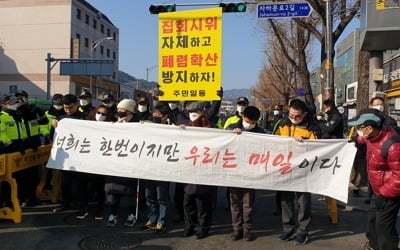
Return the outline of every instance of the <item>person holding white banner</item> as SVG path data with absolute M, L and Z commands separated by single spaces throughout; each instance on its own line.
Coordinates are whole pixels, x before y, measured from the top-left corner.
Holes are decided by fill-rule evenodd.
M 281 197 L 282 213 L 283 233 L 278 237 L 282 241 L 290 241 L 296 233 L 295 243 L 301 245 L 306 244 L 308 240 L 308 227 L 311 220 L 311 193 L 297 192 L 281 191 Z M 317 134 L 319 134 L 319 126 L 313 122 L 310 117 L 305 103 L 298 99 L 294 99 L 290 102 L 288 115 L 280 124 L 275 134 L 277 135 L 293 137 L 297 141 L 301 142 L 305 139 L 317 139 Z M 297 201 L 298 206 L 296 209 L 295 205 Z M 295 219 L 296 211 L 298 216 Z
M 188 237 L 193 235 L 196 227 L 196 238 L 199 239 L 205 238 L 208 234 L 212 218 L 212 199 L 215 188 L 216 187 L 205 185 L 187 184 L 184 189 L 184 198 L 183 202 L 185 226 L 183 237 Z M 211 128 L 212 126 L 205 115 L 204 107 L 202 102 L 193 102 L 188 107 L 190 122 L 190 126 Z M 180 128 L 185 128 L 185 126 L 181 124 Z
M 255 190 L 253 189 L 234 187 L 229 187 L 230 207 L 234 232 L 231 236 L 231 240 L 235 241 L 244 238 L 247 242 L 252 240 L 251 230 L 252 226 L 252 215 L 253 205 L 255 197 Z M 235 124 L 230 125 L 227 129 L 231 129 L 234 133 L 241 134 L 243 130 L 247 132 L 258 133 L 265 133 L 264 129 L 258 126 L 258 121 L 260 117 L 260 113 L 259 109 L 253 106 L 247 106 L 244 110 L 241 119 Z
M 134 207 L 135 199 L 134 194 L 136 193 L 135 188 L 137 183 L 136 179 L 121 177 L 112 176 L 108 176 L 105 181 L 106 205 L 111 205 L 111 210 L 107 220 L 107 226 L 110 227 L 116 226 L 118 222 L 118 210 L 120 203 L 122 199 L 126 200 L 127 205 L 128 209 L 128 215 L 124 224 L 124 226 L 134 226 L 137 220 L 134 214 L 135 210 Z M 117 113 L 116 115 L 118 119 L 117 122 L 119 123 L 132 122 L 139 122 L 139 117 L 134 113 L 136 108 L 136 102 L 131 99 L 123 99 L 118 103 L 117 108 Z
M 146 202 L 148 210 L 148 220 L 142 229 L 149 230 L 153 230 L 157 233 L 164 233 L 167 229 L 166 224 L 168 211 L 169 189 L 169 182 L 152 180 L 145 180 L 145 192 Z M 169 107 L 164 104 L 160 103 L 155 106 L 153 111 L 152 116 L 153 123 L 164 124 L 169 124 L 168 116 L 169 112 Z

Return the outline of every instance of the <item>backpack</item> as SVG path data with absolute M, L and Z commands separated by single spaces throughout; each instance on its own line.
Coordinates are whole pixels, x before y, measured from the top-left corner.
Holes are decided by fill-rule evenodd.
M 390 128 L 392 128 L 396 131 L 396 135 L 386 140 L 382 145 L 381 151 L 381 155 L 385 160 L 387 157 L 388 151 L 390 147 L 393 143 L 400 142 L 400 127 L 396 126 L 394 126 Z

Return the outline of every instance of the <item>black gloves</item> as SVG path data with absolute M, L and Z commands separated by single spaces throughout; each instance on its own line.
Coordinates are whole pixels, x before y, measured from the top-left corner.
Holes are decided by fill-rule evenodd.
M 376 196 L 376 208 L 378 211 L 383 209 L 384 208 L 387 201 L 387 198 L 383 196 L 379 195 L 380 196 Z
M 223 89 L 221 86 L 220 90 L 217 90 L 217 96 L 221 97 L 222 100 L 223 94 Z

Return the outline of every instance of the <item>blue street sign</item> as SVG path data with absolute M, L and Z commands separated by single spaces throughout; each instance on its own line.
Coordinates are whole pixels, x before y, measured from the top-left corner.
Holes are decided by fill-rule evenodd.
M 297 91 L 297 95 L 300 96 L 305 96 L 305 92 L 303 88 L 298 88 Z
M 258 4 L 257 8 L 258 18 L 292 18 L 307 17 L 311 15 L 312 9 L 311 5 L 307 2 L 295 2 L 291 3 L 285 2 L 287 3 L 276 3 Z

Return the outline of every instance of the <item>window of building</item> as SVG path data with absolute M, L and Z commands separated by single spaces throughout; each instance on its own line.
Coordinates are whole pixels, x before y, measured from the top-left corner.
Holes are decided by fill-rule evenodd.
M 85 23 L 88 24 L 89 24 L 89 15 L 87 14 L 85 14 Z
M 104 48 L 101 44 L 100 49 L 100 54 L 104 54 Z
M 116 59 L 116 52 L 113 52 L 113 59 Z
M 85 38 L 85 44 L 84 42 L 85 47 L 89 47 L 89 39 L 87 38 Z
M 76 15 L 77 19 L 81 20 L 81 10 L 79 9 L 77 9 Z
M 107 36 L 109 37 L 111 33 L 110 29 L 107 29 Z
M 97 20 L 93 19 L 93 28 L 96 29 L 97 29 Z
M 114 42 L 116 39 L 116 34 L 117 33 L 113 32 L 113 36 Z
M 76 33 L 76 38 L 79 39 L 81 38 L 81 35 L 78 33 Z
M 104 25 L 102 24 L 101 23 L 100 28 L 101 33 L 105 34 L 104 33 Z
M 106 57 L 110 57 L 110 49 L 107 49 L 106 55 L 108 56 Z

